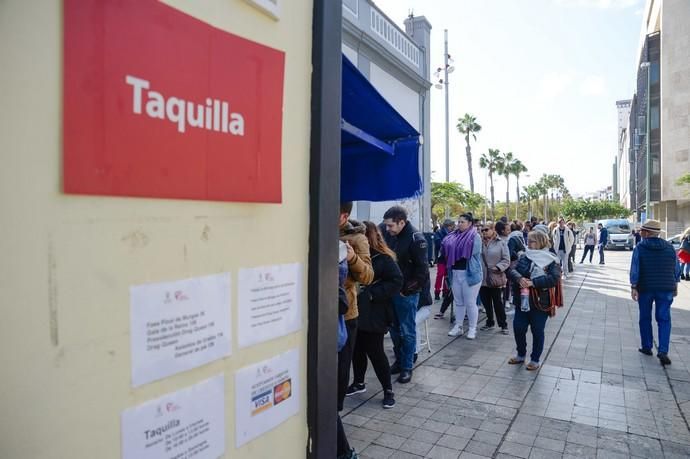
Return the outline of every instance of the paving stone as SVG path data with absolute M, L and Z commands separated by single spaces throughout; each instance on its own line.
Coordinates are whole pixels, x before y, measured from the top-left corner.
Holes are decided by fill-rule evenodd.
M 552 451 L 535 447 L 533 447 L 530 453 L 529 459 L 554 459 L 561 458 L 562 454 Z
M 565 450 L 565 440 L 552 439 L 544 437 L 539 436 L 535 439 L 534 446 L 536 447 L 561 453 Z
M 408 439 L 400 446 L 399 450 L 405 452 L 422 456 L 424 456 L 431 450 L 434 445 L 433 444 L 413 439 Z
M 573 443 L 567 443 L 564 452 L 564 457 L 567 455 L 583 459 L 595 459 L 597 454 L 596 448 L 590 446 L 586 446 Z
M 470 440 L 469 438 L 457 437 L 451 435 L 445 434 L 435 443 L 448 448 L 455 449 L 461 452 L 466 446 Z
M 499 447 L 499 452 L 511 455 L 517 457 L 527 459 L 530 455 L 532 448 L 529 446 L 511 442 L 505 442 Z
M 490 445 L 485 443 L 472 440 L 468 444 L 465 448 L 465 451 L 484 456 L 488 457 L 492 457 L 497 448 L 495 445 Z
M 471 428 L 460 425 L 452 425 L 446 432 L 446 434 L 458 437 L 461 437 L 471 439 L 474 435 L 476 433 L 476 429 Z
M 486 443 L 492 445 L 496 445 L 496 446 L 500 444 L 502 439 L 502 435 L 497 434 L 490 432 L 478 430 L 475 434 L 471 440 Z
M 412 433 L 410 439 L 424 442 L 434 444 L 441 438 L 443 434 L 436 432 L 420 429 Z
M 466 452 L 462 452 L 459 458 L 460 459 L 484 459 L 492 457 L 493 456 L 485 456 L 465 451 Z
M 426 457 L 436 459 L 457 459 L 460 455 L 460 451 L 444 447 L 437 444 L 433 446 L 433 447 L 429 452 Z
M 507 433 L 504 440 L 507 441 L 522 444 L 528 446 L 532 446 L 536 439 L 535 435 L 512 430 Z
M 362 455 L 374 459 L 386 459 L 393 456 L 396 452 L 396 450 L 388 448 L 378 445 L 371 445 L 362 450 Z
M 387 433 L 383 433 L 372 441 L 372 443 L 386 447 L 394 449 L 399 449 L 402 444 L 406 441 L 406 437 L 402 437 L 392 434 Z

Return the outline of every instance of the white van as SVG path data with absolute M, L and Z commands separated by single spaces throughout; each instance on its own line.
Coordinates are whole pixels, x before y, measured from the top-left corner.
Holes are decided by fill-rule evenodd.
M 632 227 L 631 222 L 625 219 L 606 219 L 597 221 L 597 224 L 602 224 L 608 231 L 609 236 L 604 247 L 606 249 L 612 249 L 616 248 L 633 250 L 635 243 L 635 239 L 632 233 Z

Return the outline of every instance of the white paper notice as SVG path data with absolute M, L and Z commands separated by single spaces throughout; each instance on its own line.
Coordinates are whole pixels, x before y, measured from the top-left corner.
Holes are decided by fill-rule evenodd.
M 302 294 L 302 281 L 301 264 L 296 263 L 244 269 L 240 269 L 238 277 L 238 318 L 239 322 L 238 331 L 238 343 L 241 348 L 269 340 L 295 332 L 301 328 Z
M 299 366 L 299 353 L 296 348 L 270 359 L 242 369 L 235 373 L 236 437 L 237 448 L 262 434 L 272 429 L 299 412 L 300 405 Z M 277 456 L 281 455 L 276 450 Z
M 187 388 L 123 411 L 121 418 L 122 442 L 122 459 L 216 459 L 224 454 L 225 449 L 224 388 L 224 376 L 220 375 Z
M 230 313 L 230 273 L 214 275 L 176 281 L 135 286 L 130 288 L 132 383 L 134 387 L 183 371 L 197 367 L 230 354 L 231 350 Z

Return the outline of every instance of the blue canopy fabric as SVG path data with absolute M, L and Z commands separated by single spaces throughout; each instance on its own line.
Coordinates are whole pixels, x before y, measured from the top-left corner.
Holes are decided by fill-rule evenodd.
M 341 202 L 363 200 L 372 201 L 385 201 L 412 197 L 420 195 L 422 191 L 422 183 L 419 171 L 419 134 L 383 97 L 347 58 L 343 55 L 342 76 L 341 164 Z

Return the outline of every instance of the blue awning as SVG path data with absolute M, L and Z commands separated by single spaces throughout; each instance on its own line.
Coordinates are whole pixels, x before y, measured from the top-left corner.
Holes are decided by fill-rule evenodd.
M 365 200 L 370 201 L 382 201 L 406 198 L 417 196 L 422 193 L 422 183 L 419 171 L 419 134 L 378 92 L 347 58 L 343 55 L 342 78 L 341 162 L 341 201 Z

